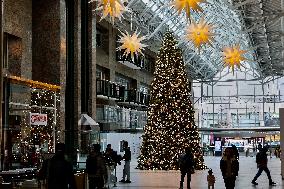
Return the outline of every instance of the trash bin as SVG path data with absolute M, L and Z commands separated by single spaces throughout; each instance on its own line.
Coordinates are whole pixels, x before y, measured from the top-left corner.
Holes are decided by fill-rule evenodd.
M 77 173 L 73 176 L 75 176 L 75 180 L 77 188 L 78 189 L 85 189 L 86 183 L 85 173 L 83 172 L 79 173 Z
M 13 183 L 0 183 L 0 188 L 3 189 L 13 189 L 12 184 Z

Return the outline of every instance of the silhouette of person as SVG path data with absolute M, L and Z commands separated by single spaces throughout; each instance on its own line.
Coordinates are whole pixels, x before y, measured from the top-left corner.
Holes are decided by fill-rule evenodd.
M 48 181 L 47 186 L 48 184 L 48 189 L 76 189 L 75 178 L 73 172 L 73 168 L 71 163 L 66 160 L 64 156 L 65 154 L 65 144 L 61 143 L 57 143 L 55 147 L 55 154 L 51 159 L 46 161 L 45 165 L 42 166 L 47 170 L 46 173 Z
M 94 144 L 92 150 L 87 158 L 86 163 L 86 171 L 88 175 L 89 181 L 89 188 L 92 189 L 103 189 L 104 187 L 105 181 L 107 181 L 107 170 L 105 161 L 103 156 L 100 151 L 101 147 L 100 144 Z
M 269 181 L 269 185 L 271 186 L 276 185 L 276 183 L 272 181 L 272 180 L 269 169 L 268 169 L 267 165 L 268 161 L 266 152 L 269 150 L 265 147 L 259 150 L 261 151 L 257 153 L 256 157 L 256 161 L 258 169 L 258 171 L 251 183 L 254 185 L 258 185 L 258 183 L 256 181 L 260 175 L 261 175 L 263 171 L 265 171 L 268 177 Z
M 226 148 L 223 156 L 220 162 L 220 167 L 224 181 L 226 189 L 234 189 L 235 185 L 236 176 L 237 176 L 239 169 L 239 163 L 235 157 L 234 154 L 233 150 L 231 147 L 227 147 L 229 148 Z
M 123 157 L 122 158 L 125 162 L 123 172 L 123 177 L 121 181 L 119 182 L 127 183 L 131 183 L 130 178 L 130 169 L 131 153 L 129 145 L 128 147 L 128 142 L 126 141 L 124 141 L 123 146 L 123 148 L 125 152 Z M 127 175 L 127 180 L 125 180 L 125 179 Z
M 214 189 L 215 179 L 215 175 L 214 177 L 212 169 L 209 169 L 207 177 L 208 187 L 208 189 L 210 189 L 211 185 L 212 187 L 212 189 Z
M 185 154 L 183 154 L 180 158 L 179 163 L 181 174 L 180 189 L 183 189 L 184 178 L 186 174 L 187 176 L 187 188 L 190 189 L 191 175 L 193 171 L 194 173 L 194 158 L 190 147 L 187 147 L 185 150 Z

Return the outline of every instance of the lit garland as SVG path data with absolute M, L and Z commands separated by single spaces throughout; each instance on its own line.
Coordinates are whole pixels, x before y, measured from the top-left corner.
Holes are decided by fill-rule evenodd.
M 234 66 L 238 66 L 236 67 L 240 68 L 241 62 L 247 59 L 243 56 L 247 51 L 243 50 L 241 50 L 239 45 L 236 45 L 232 47 L 227 47 L 223 49 L 224 61 L 227 66 L 231 67 L 233 72 L 234 72 Z
M 59 86 L 50 84 L 37 81 L 32 80 L 19 77 L 15 76 L 8 76 L 10 77 L 7 77 L 11 79 L 11 83 L 20 84 L 26 85 L 32 88 L 36 88 L 45 89 L 53 91 L 60 91 L 61 87 Z
M 201 45 L 203 45 L 208 44 L 212 46 L 212 44 L 213 38 L 212 38 L 214 35 L 212 31 L 213 30 L 213 26 L 207 23 L 204 19 L 202 17 L 198 24 L 194 21 L 187 27 L 186 32 L 186 38 L 188 41 L 192 41 L 196 48 L 200 49 Z
M 145 36 L 139 37 L 138 37 L 140 33 L 136 33 L 138 32 L 136 31 L 132 34 L 134 35 L 130 35 L 126 30 L 126 33 L 121 32 L 122 35 L 118 41 L 120 43 L 122 43 L 122 45 L 116 49 L 119 50 L 124 50 L 124 56 L 129 56 L 127 55 L 131 54 L 131 58 L 134 59 L 134 54 L 138 55 L 138 53 L 144 54 L 142 52 L 142 51 L 147 45 L 140 43 L 146 38 Z
M 206 3 L 206 1 L 204 0 L 173 0 L 173 3 L 172 1 L 171 5 L 175 5 L 174 6 L 178 12 L 180 14 L 182 11 L 184 9 L 186 13 L 187 18 L 190 18 L 191 10 L 191 9 L 195 11 L 203 12 L 202 8 L 198 5 L 201 3 Z
M 124 2 L 125 3 L 129 2 L 126 0 L 91 0 L 90 3 L 96 1 L 98 2 L 98 8 L 95 10 L 102 10 L 103 16 L 102 14 L 101 20 L 105 18 L 109 15 L 112 22 L 113 24 L 115 19 L 115 18 L 119 18 L 120 21 L 123 13 L 124 12 L 129 10 L 124 6 Z
M 187 147 L 191 147 L 195 157 L 196 169 L 202 169 L 207 168 L 205 167 L 201 149 L 199 145 L 200 138 L 194 120 L 194 111 L 193 106 L 190 100 L 190 90 L 186 72 L 182 57 L 182 51 L 176 47 L 177 42 L 171 33 L 166 33 L 163 41 L 163 45 L 160 50 L 156 64 L 154 79 L 151 85 L 151 97 L 149 106 L 147 123 L 144 129 L 145 133 L 142 138 L 141 154 L 138 159 L 138 168 L 148 170 L 173 170 L 178 169 L 177 159 L 183 153 Z

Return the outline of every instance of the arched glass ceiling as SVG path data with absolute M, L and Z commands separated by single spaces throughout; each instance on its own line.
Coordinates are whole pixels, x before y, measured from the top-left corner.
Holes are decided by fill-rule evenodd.
M 224 68 L 222 57 L 222 48 L 226 46 L 231 46 L 236 44 L 240 44 L 241 48 L 248 51 L 245 56 L 252 61 L 244 62 L 243 65 L 248 69 L 258 70 L 254 73 L 257 73 L 255 77 L 259 77 L 260 73 L 257 63 L 253 62 L 255 56 L 254 53 L 254 49 L 250 49 L 250 40 L 248 34 L 244 32 L 244 26 L 242 21 L 235 10 L 232 9 L 232 2 L 227 0 L 208 0 L 206 4 L 200 4 L 204 11 L 203 13 L 198 13 L 192 12 L 192 19 L 198 21 L 203 16 L 211 24 L 215 27 L 214 32 L 216 35 L 214 39 L 213 47 L 209 46 L 204 46 L 199 54 L 191 42 L 187 42 L 183 37 L 185 33 L 185 27 L 189 24 L 184 13 L 179 15 L 173 6 L 168 5 L 172 2 L 169 0 L 131 0 L 127 6 L 132 10 L 131 14 L 124 16 L 134 22 L 139 29 L 148 29 L 142 32 L 147 35 L 148 42 L 150 43 L 156 40 L 161 40 L 161 35 L 168 29 L 172 30 L 179 38 L 179 46 L 184 50 L 184 59 L 190 74 L 193 79 L 197 79 L 208 80 L 212 78 L 220 71 Z

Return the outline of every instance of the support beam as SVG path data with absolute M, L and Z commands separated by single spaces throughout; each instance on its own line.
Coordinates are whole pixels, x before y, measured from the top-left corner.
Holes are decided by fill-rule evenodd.
M 90 38 L 89 35 L 89 31 L 88 27 L 89 23 L 89 16 L 88 5 L 92 5 L 88 3 L 88 0 L 81 0 L 81 112 L 90 115 L 89 109 L 88 105 L 89 105 L 89 87 L 90 82 L 89 71 L 90 67 L 89 56 L 89 49 L 88 47 Z
M 75 63 L 74 58 L 75 60 L 75 4 L 74 0 L 66 0 L 66 13 L 67 13 L 66 17 L 67 29 L 66 27 L 67 33 L 67 47 L 66 74 L 66 81 L 65 104 L 65 138 L 66 150 L 69 160 L 75 163 L 76 159 L 76 157 L 74 157 L 75 153 L 75 139 L 77 136 L 75 137 L 75 104 L 74 100 L 75 82 L 74 75 Z
M 1 102 L 0 111 L 0 138 L 1 156 L 1 165 L 0 170 L 4 169 L 3 168 L 4 162 L 4 151 L 5 153 L 4 144 L 4 133 L 2 117 L 3 113 L 2 107 L 3 91 L 3 32 L 4 14 L 4 0 L 1 0 L 0 3 L 0 98 Z

